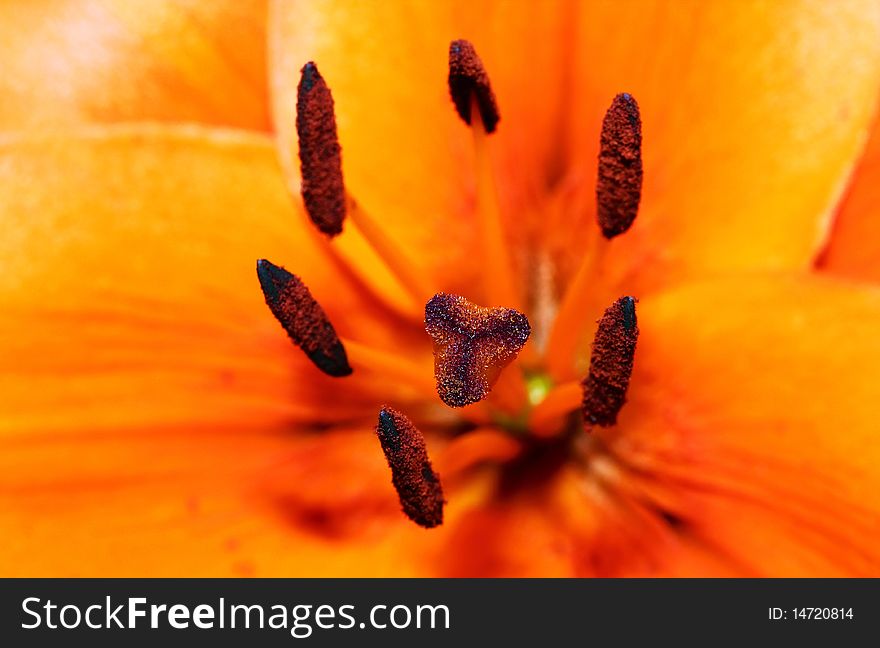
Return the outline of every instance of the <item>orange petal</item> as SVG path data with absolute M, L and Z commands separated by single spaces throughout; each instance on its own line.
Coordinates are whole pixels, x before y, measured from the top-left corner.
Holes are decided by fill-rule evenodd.
M 413 553 L 400 550 L 404 542 L 415 544 L 418 533 L 425 534 L 402 516 L 379 445 L 368 428 L 330 431 L 311 435 L 284 429 L 161 427 L 142 432 L 80 433 L 67 437 L 35 436 L 6 441 L 0 463 L 0 531 L 5 539 L 0 571 L 4 576 L 268 576 L 414 574 Z
M 871 136 L 836 216 L 828 245 L 819 262 L 820 267 L 833 273 L 855 278 L 876 281 L 880 280 L 880 120 L 876 120 Z
M 369 422 L 362 426 L 313 431 L 275 426 L 258 428 L 221 426 L 153 427 L 148 430 L 117 430 L 111 433 L 79 432 L 68 436 L 36 435 L 7 440 L 0 456 L 0 532 L 6 540 L 0 570 L 4 576 L 302 576 L 427 576 L 442 570 L 436 556 L 452 557 L 447 550 L 449 537 L 463 515 L 486 497 L 479 481 L 452 489 L 446 515 L 449 524 L 428 532 L 403 517 L 388 468 Z
M 648 290 L 699 272 L 760 268 L 807 267 L 824 238 L 830 215 L 865 139 L 880 83 L 880 4 L 856 0 L 831 4 L 818 0 L 767 3 L 749 0 L 738 2 L 580 2 L 576 92 L 572 102 L 571 172 L 584 183 L 588 199 L 594 181 L 601 117 L 617 92 L 628 91 L 638 99 L 643 119 L 644 189 L 640 213 L 631 231 L 613 242 L 608 274 L 624 288 L 613 293 L 644 295 Z M 585 199 L 584 227 L 595 227 L 592 200 Z M 586 236 L 566 229 L 566 250 Z
M 442 552 L 431 561 L 438 576 L 508 577 L 675 576 L 743 575 L 743 569 L 714 548 L 689 534 L 670 528 L 657 512 L 614 485 L 615 492 L 605 486 L 599 475 L 568 466 L 551 476 L 535 473 L 517 489 L 506 489 L 503 494 L 487 495 L 474 502 L 445 526 L 446 537 Z
M 474 217 L 476 176 L 471 134 L 456 113 L 446 84 L 449 41 L 460 38 L 471 39 L 486 66 L 500 106 L 501 123 L 489 140 L 496 153 L 496 169 L 505 182 L 498 188 L 511 240 L 524 240 L 528 232 L 514 226 L 559 171 L 553 165 L 561 134 L 559 124 L 566 71 L 560 64 L 565 17 L 560 5 L 458 1 L 437 3 L 397 2 L 360 4 L 327 0 L 316 2 L 274 2 L 270 12 L 270 56 L 273 112 L 283 163 L 295 190 L 299 173 L 294 125 L 296 84 L 299 70 L 307 61 L 314 60 L 333 91 L 347 188 L 361 207 L 385 227 L 388 237 L 411 253 L 418 265 L 436 279 L 436 289 L 463 293 L 476 300 L 473 277 L 479 270 L 480 257 L 474 253 L 477 223 Z
M 130 3 L 123 0 L 94 0 L 72 3 L 55 0 L 42 0 L 24 3 L 4 2 L 0 8 L 0 40 L 3 44 L 3 74 L 0 80 L 0 131 L 83 123 L 149 120 L 182 122 L 189 121 L 264 130 L 268 128 L 266 65 L 266 0 L 223 0 L 206 4 L 193 0 L 163 0 L 147 3 Z
M 291 418 L 330 419 L 370 415 L 384 398 L 399 398 L 405 403 L 422 393 L 412 388 L 405 368 L 383 366 L 381 354 L 361 352 L 374 348 L 421 365 L 430 391 L 431 348 L 416 326 L 411 333 L 340 272 L 315 243 L 304 217 L 291 205 L 268 137 L 194 128 L 134 127 L 101 129 L 88 135 L 13 139 L 0 146 L 0 265 L 6 269 L 0 280 L 0 299 L 5 314 L 0 322 L 0 428 L 7 431 L 107 429 L 165 423 L 256 422 Z M 255 270 L 256 258 L 272 258 L 300 275 L 327 312 L 342 337 L 360 342 L 351 352 L 356 375 L 342 381 L 328 378 L 315 369 L 298 349 L 293 348 L 263 302 Z
M 448 538 L 442 552 L 432 561 L 435 575 L 442 577 L 572 577 L 567 529 L 563 527 L 535 502 L 497 502 L 482 502 L 466 511 L 460 520 L 446 522 Z
M 880 398 L 880 341 L 876 333 L 880 320 L 880 291 L 807 276 L 757 279 L 696 284 L 642 301 L 639 322 L 641 331 L 628 403 L 621 412 L 618 427 L 599 435 L 625 470 L 635 474 L 649 488 L 670 498 L 681 529 L 722 554 L 746 573 L 767 576 L 877 575 L 880 571 L 880 549 L 874 539 L 880 534 L 880 449 L 877 439 L 876 404 Z

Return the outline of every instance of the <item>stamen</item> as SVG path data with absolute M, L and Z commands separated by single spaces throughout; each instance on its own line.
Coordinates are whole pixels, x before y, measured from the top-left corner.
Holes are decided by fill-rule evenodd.
M 257 273 L 266 302 L 272 313 L 281 324 L 293 342 L 302 349 L 314 364 L 323 372 L 334 377 L 343 377 L 352 373 L 344 347 L 323 309 L 313 297 L 304 283 L 296 276 L 264 259 L 257 261 Z
M 415 266 L 408 250 L 398 245 L 388 236 L 380 225 L 362 208 L 352 201 L 350 212 L 352 220 L 358 231 L 377 254 L 392 274 L 401 284 L 413 301 L 413 308 L 417 309 L 424 300 L 433 290 L 428 284 L 422 271 Z
M 332 94 L 314 63 L 309 61 L 301 70 L 301 78 L 298 89 L 296 126 L 298 135 L 302 180 L 301 191 L 307 213 L 315 225 L 327 236 L 332 237 L 341 233 L 346 213 L 346 198 L 341 167 L 341 149 L 338 141 Z
M 641 123 L 638 103 L 629 93 L 621 93 L 615 97 L 603 120 L 599 158 L 597 188 L 597 218 L 603 234 L 608 240 L 627 231 L 635 220 L 640 200 L 643 175 L 641 152 Z
M 448 82 L 451 97 L 460 116 L 470 126 L 472 122 L 472 98 L 476 100 L 476 106 L 487 134 L 494 132 L 500 118 L 494 94 L 486 71 L 472 44 L 465 39 L 451 41 L 449 51 L 449 67 Z
M 585 424 L 607 427 L 616 423 L 618 413 L 623 406 L 633 367 L 633 362 L 639 330 L 638 330 L 635 306 L 637 300 L 627 296 L 619 299 L 607 309 L 599 322 L 593 345 L 589 373 L 582 383 L 583 391 L 582 410 Z
M 635 99 L 626 92 L 615 97 L 604 118 L 601 135 L 597 185 L 597 218 L 603 236 L 595 233 L 581 264 L 571 279 L 559 308 L 547 346 L 547 369 L 555 379 L 562 381 L 572 378 L 573 360 L 584 342 L 583 329 L 584 314 L 592 315 L 602 298 L 595 289 L 603 269 L 603 263 L 611 239 L 627 231 L 636 218 L 640 199 L 643 173 L 641 155 L 641 124 L 638 105 Z
M 346 350 L 350 365 L 369 380 L 382 380 L 394 383 L 399 383 L 403 389 L 417 393 L 419 398 L 430 398 L 435 390 L 434 381 L 421 357 L 417 358 L 411 358 L 398 352 L 383 349 L 347 338 L 341 338 Z
M 478 221 L 484 258 L 483 280 L 486 286 L 486 297 L 492 301 L 519 306 L 519 296 L 512 278 L 512 265 L 504 234 L 489 148 L 488 135 L 496 129 L 500 117 L 487 73 L 472 44 L 465 40 L 451 41 L 449 52 L 449 87 L 451 97 L 460 116 L 471 128 L 474 144 L 476 168 Z
M 350 215 L 360 233 L 414 300 L 413 307 L 418 309 L 423 301 L 432 291 L 426 287 L 420 273 L 413 265 L 406 252 L 399 249 L 391 242 L 382 229 L 345 191 L 341 162 L 341 150 L 337 136 L 333 97 L 329 88 L 312 61 L 303 66 L 298 92 L 297 113 L 297 128 L 302 179 L 302 194 L 307 213 L 319 230 L 331 238 L 341 233 L 346 215 Z
M 385 405 L 380 411 L 376 431 L 384 453 L 392 473 L 392 483 L 398 494 L 403 511 L 414 522 L 426 528 L 436 527 L 442 524 L 444 499 L 439 477 L 433 469 L 428 456 L 423 435 L 405 415 Z
M 427 302 L 425 309 L 425 328 L 433 342 L 438 396 L 450 407 L 460 407 L 480 401 L 488 395 L 503 369 L 514 360 L 530 335 L 530 325 L 525 315 L 511 308 L 488 308 L 476 306 L 461 296 L 438 293 Z

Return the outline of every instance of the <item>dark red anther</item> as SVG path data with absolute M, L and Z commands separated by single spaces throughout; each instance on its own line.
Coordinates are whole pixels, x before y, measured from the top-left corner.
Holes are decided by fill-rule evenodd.
M 626 402 L 626 394 L 631 376 L 636 345 L 639 332 L 635 307 L 637 299 L 627 296 L 619 299 L 607 309 L 599 322 L 593 345 L 589 373 L 582 383 L 583 391 L 582 407 L 584 422 L 588 425 L 610 426 L 616 423 L 618 413 Z
M 487 133 L 494 132 L 500 118 L 498 108 L 488 75 L 472 44 L 466 40 L 456 40 L 451 42 L 449 50 L 449 71 L 448 80 L 451 97 L 460 116 L 469 126 L 471 122 L 471 111 L 474 98 L 479 109 L 482 122 Z
M 258 260 L 257 265 L 257 273 L 266 302 L 272 313 L 281 324 L 293 342 L 300 347 L 320 370 L 333 377 L 343 377 L 352 373 L 344 347 L 323 309 L 313 297 L 304 283 L 296 276 L 266 260 Z
M 643 174 L 641 151 L 641 122 L 638 104 L 630 94 L 622 93 L 615 97 L 603 120 L 598 167 L 597 194 L 597 218 L 603 234 L 608 240 L 627 231 L 635 220 L 640 202 Z
M 403 511 L 413 521 L 426 528 L 432 528 L 442 524 L 444 499 L 439 477 L 433 469 L 428 457 L 423 435 L 405 415 L 386 406 L 381 409 L 376 430 L 380 442 L 392 473 L 392 482 L 398 494 Z
M 426 330 L 433 341 L 438 396 L 450 407 L 460 407 L 480 401 L 488 394 L 503 368 L 514 360 L 530 335 L 530 325 L 525 315 L 513 309 L 497 307 L 489 308 L 476 306 L 461 296 L 438 293 L 427 302 L 425 310 Z
M 298 92 L 296 126 L 298 135 L 302 182 L 301 190 L 307 213 L 316 226 L 325 234 L 332 237 L 341 233 L 346 212 L 346 201 L 341 164 L 341 151 L 337 135 L 333 98 L 330 90 L 313 62 L 309 62 L 302 68 Z

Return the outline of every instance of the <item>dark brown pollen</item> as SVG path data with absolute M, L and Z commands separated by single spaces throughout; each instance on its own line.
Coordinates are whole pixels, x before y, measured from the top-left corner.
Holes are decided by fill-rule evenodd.
M 597 218 L 603 234 L 608 240 L 627 231 L 635 220 L 640 202 L 643 174 L 641 151 L 641 122 L 638 104 L 630 94 L 622 93 L 615 97 L 603 120 L 600 146 L 597 187 Z
M 583 391 L 582 410 L 585 424 L 607 427 L 616 423 L 618 413 L 626 401 L 626 394 L 632 371 L 636 345 L 639 332 L 637 322 L 635 305 L 638 300 L 627 296 L 619 299 L 607 309 L 599 322 L 593 345 L 589 373 L 582 383 Z
M 313 62 L 309 62 L 302 69 L 298 89 L 296 125 L 298 137 L 302 180 L 301 191 L 307 213 L 316 226 L 325 234 L 332 237 L 341 233 L 346 212 L 346 203 L 341 164 L 341 149 L 338 141 L 333 100 L 330 90 Z
M 426 528 L 432 528 L 442 524 L 444 499 L 439 477 L 433 469 L 428 457 L 423 435 L 405 415 L 385 405 L 380 411 L 376 432 L 392 473 L 392 483 L 398 494 L 403 511 L 413 521 Z
M 486 71 L 472 44 L 466 40 L 456 40 L 451 42 L 449 50 L 449 71 L 448 80 L 451 97 L 460 116 L 470 126 L 473 98 L 479 108 L 481 120 L 487 133 L 495 132 L 500 117 L 495 97 Z
M 531 331 L 528 320 L 524 314 L 509 308 L 488 308 L 476 306 L 461 296 L 439 293 L 427 302 L 425 309 L 426 330 L 433 342 L 438 396 L 450 407 L 460 407 L 480 401 L 487 396 L 503 368 L 513 361 L 528 339 Z
M 296 276 L 266 260 L 258 260 L 257 265 L 257 273 L 266 302 L 272 313 L 281 324 L 293 342 L 302 349 L 315 365 L 323 372 L 334 377 L 343 377 L 352 373 L 344 347 L 323 309 L 313 297 L 305 284 Z

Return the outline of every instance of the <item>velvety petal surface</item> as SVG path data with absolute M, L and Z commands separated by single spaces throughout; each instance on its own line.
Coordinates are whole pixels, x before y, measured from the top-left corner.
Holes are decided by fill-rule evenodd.
M 267 427 L 188 427 L 127 429 L 113 434 L 81 432 L 67 437 L 34 435 L 5 442 L 0 464 L 0 528 L 6 540 L 0 570 L 4 576 L 292 576 L 415 575 L 418 571 L 417 550 L 406 554 L 400 547 L 417 545 L 425 533 L 402 516 L 379 445 L 368 427 L 316 432 Z
M 223 0 L 207 3 L 190 0 L 164 0 L 131 3 L 124 0 L 88 0 L 80 3 L 63 0 L 38 0 L 26 2 L 4 2 L 0 8 L 0 40 L 3 44 L 3 74 L 0 80 L 0 130 L 55 128 L 84 123 L 154 120 L 176 122 L 193 122 L 266 130 L 269 126 L 267 99 L 266 54 L 266 0 Z

